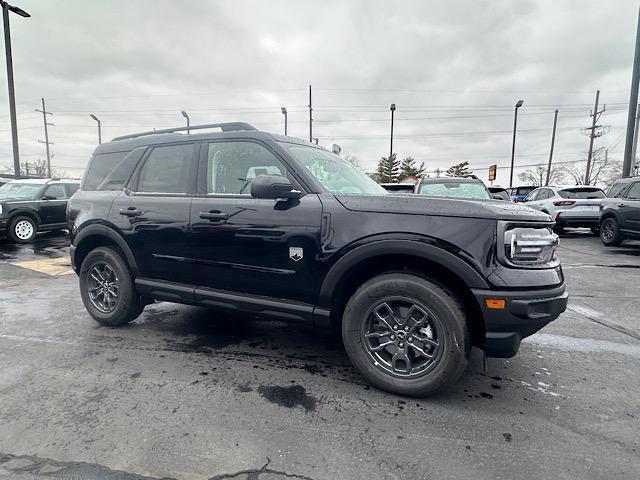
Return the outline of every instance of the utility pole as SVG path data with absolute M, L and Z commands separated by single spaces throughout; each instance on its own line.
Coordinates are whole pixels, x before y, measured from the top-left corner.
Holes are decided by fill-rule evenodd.
M 47 170 L 48 178 L 51 178 L 51 163 L 48 132 L 47 126 L 49 125 L 53 126 L 53 124 L 47 122 L 47 115 L 52 115 L 52 113 L 46 111 L 45 104 L 45 100 L 46 99 L 42 98 L 42 110 L 36 109 L 36 111 L 43 114 L 43 119 L 45 139 L 46 150 L 47 166 Z
M 591 130 L 590 135 L 590 140 L 585 177 L 585 184 L 590 186 L 590 173 L 592 160 L 594 139 L 600 135 L 596 133 L 596 129 L 600 125 L 596 125 L 597 121 L 602 113 L 605 111 L 606 107 L 601 111 L 598 111 L 599 97 L 600 92 L 598 89 L 596 93 L 595 104 L 594 109 L 591 115 L 593 118 L 592 122 L 592 126 L 587 128 L 587 130 Z M 635 110 L 634 115 L 635 117 Z
M 633 124 L 635 119 L 635 129 L 637 132 L 636 108 L 638 101 L 638 92 L 640 80 L 640 14 L 639 12 L 636 36 L 636 40 L 632 76 L 628 115 L 626 138 L 622 173 L 622 177 L 627 177 L 631 176 L 632 160 L 632 149 L 634 125 Z
M 640 107 L 637 111 L 635 122 L 635 129 L 633 141 L 633 144 L 631 160 L 631 166 L 633 167 L 636 162 L 637 145 L 638 139 L 638 133 L 640 125 Z
M 393 140 L 394 120 L 394 113 L 396 109 L 396 107 L 395 103 L 390 104 L 391 117 L 390 148 L 390 153 L 389 160 L 391 163 L 391 159 L 393 154 Z
M 0 5 L 2 8 L 3 18 L 4 34 L 5 52 L 8 86 L 8 94 L 10 111 L 11 131 L 13 152 L 14 172 L 15 178 L 20 178 L 20 165 L 17 127 L 13 67 L 9 15 L 9 10 L 25 18 L 30 17 L 28 13 L 18 7 L 10 5 L 5 1 L 0 1 Z
M 550 174 L 554 147 L 556 131 L 557 120 L 558 116 L 558 109 L 556 109 L 554 114 L 554 118 L 551 143 L 548 166 L 546 177 L 545 186 L 549 185 L 550 178 Z
M 308 104 L 309 112 L 309 141 L 313 143 L 312 121 L 313 123 L 312 112 L 312 88 L 310 84 L 309 87 L 309 106 Z

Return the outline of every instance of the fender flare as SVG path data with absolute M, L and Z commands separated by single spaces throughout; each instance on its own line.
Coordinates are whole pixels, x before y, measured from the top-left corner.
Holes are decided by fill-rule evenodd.
M 42 220 L 39 214 L 36 210 L 24 207 L 20 207 L 10 211 L 9 216 L 7 220 L 7 225 L 17 216 L 27 216 L 35 220 L 37 229 L 42 223 Z
M 75 261 L 75 256 L 78 249 L 82 244 L 85 239 L 95 236 L 101 236 L 113 241 L 122 251 L 125 254 L 126 260 L 134 276 L 138 276 L 139 272 L 135 258 L 129 246 L 121 235 L 115 230 L 107 225 L 99 224 L 92 224 L 81 229 L 75 236 L 73 242 L 73 247 L 72 255 L 74 255 L 74 264 L 78 265 Z
M 619 227 L 622 223 L 619 213 L 615 210 L 613 209 L 609 209 L 604 211 L 603 212 L 599 218 L 599 224 L 606 218 L 611 217 L 615 218 L 618 223 Z
M 319 307 L 330 308 L 335 290 L 343 276 L 353 267 L 361 262 L 374 257 L 388 255 L 408 255 L 422 258 L 439 265 L 461 278 L 469 288 L 486 289 L 490 288 L 481 274 L 466 262 L 457 256 L 439 247 L 414 240 L 379 240 L 356 248 L 342 257 L 331 267 L 322 284 L 319 296 Z

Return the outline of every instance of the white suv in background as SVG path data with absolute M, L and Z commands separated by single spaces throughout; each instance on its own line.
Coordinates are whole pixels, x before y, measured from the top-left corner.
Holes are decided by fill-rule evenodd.
M 545 186 L 533 190 L 525 199 L 526 205 L 549 214 L 556 223 L 555 230 L 561 232 L 564 227 L 585 227 L 590 228 L 594 234 L 598 233 L 600 203 L 607 196 L 602 189 L 592 186 Z

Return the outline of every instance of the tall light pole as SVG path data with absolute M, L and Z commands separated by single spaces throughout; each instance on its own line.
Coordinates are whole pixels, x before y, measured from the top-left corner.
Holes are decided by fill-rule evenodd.
M 17 129 L 13 69 L 9 17 L 9 10 L 23 17 L 31 17 L 28 13 L 18 7 L 10 5 L 7 2 L 0 0 L 0 4 L 3 12 L 4 36 L 6 62 L 8 85 L 8 91 L 10 111 L 11 127 L 14 167 L 14 173 L 16 178 L 20 177 L 20 168 L 19 151 Z
M 181 111 L 182 116 L 186 119 L 187 127 L 187 134 L 190 134 L 190 120 L 189 116 L 186 111 Z
M 94 120 L 97 122 L 98 132 L 98 136 L 99 144 L 101 144 L 101 121 L 93 114 L 88 115 Z
M 516 131 L 517 125 L 517 116 L 518 110 L 523 104 L 523 100 L 518 100 L 515 105 L 514 112 L 514 119 L 513 134 L 512 145 L 511 162 L 510 177 L 510 181 L 509 186 L 512 187 L 513 179 L 514 162 L 515 154 Z
M 638 93 L 640 81 L 640 12 L 639 14 L 636 35 L 635 53 L 634 57 L 629 105 L 625 146 L 623 166 L 622 173 L 622 177 L 628 177 L 632 175 L 631 171 L 633 162 L 632 153 L 636 111 L 638 100 Z
M 281 107 L 281 111 L 284 116 L 284 134 L 286 137 L 287 133 L 287 115 L 288 113 L 286 107 Z
M 393 154 L 393 138 L 394 118 L 394 113 L 396 109 L 396 107 L 395 103 L 390 104 L 391 117 L 390 148 L 390 153 L 389 160 L 390 162 Z
M 550 175 L 552 163 L 553 154 L 555 141 L 556 130 L 558 114 L 558 109 L 555 109 L 553 127 L 552 134 L 550 151 L 547 171 L 546 175 L 545 186 L 548 186 L 550 181 Z

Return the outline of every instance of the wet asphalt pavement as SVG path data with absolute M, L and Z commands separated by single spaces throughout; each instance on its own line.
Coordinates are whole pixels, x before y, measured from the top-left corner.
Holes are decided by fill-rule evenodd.
M 370 388 L 350 365 L 337 335 L 304 327 L 240 318 L 201 308 L 162 303 L 153 304 L 132 324 L 117 330 L 96 325 L 82 307 L 75 274 L 66 274 L 67 238 L 58 232 L 39 236 L 35 244 L 23 247 L 0 242 L 0 478 L 99 478 L 260 479 L 503 479 L 532 478 L 631 479 L 640 477 L 640 242 L 629 242 L 618 248 L 606 248 L 592 235 L 582 232 L 563 236 L 560 251 L 571 297 L 569 310 L 549 326 L 523 343 L 519 355 L 509 360 L 489 359 L 486 375 L 476 351 L 461 382 L 437 398 L 418 400 L 398 397 Z M 53 260 L 57 269 L 44 274 L 36 270 Z

